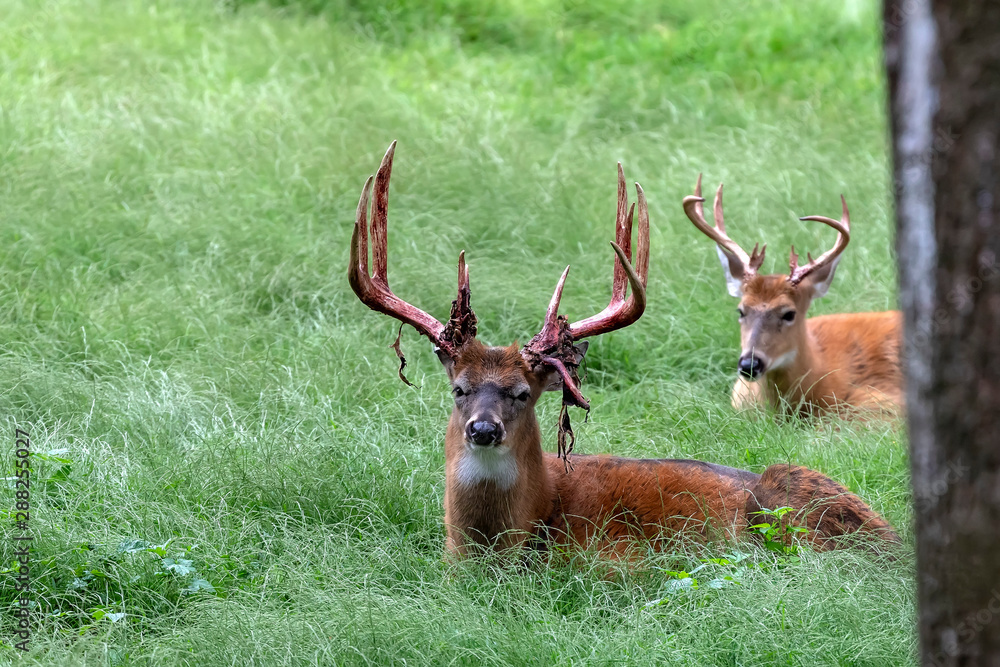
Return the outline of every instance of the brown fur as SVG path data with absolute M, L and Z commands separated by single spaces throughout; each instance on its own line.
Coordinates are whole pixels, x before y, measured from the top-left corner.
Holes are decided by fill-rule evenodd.
M 562 460 L 541 450 L 541 434 L 533 408 L 544 390 L 559 388 L 549 373 L 531 371 L 515 347 L 489 349 L 473 341 L 447 369 L 454 385 L 466 389 L 453 410 L 446 436 L 445 516 L 448 552 L 461 557 L 478 548 L 503 549 L 521 546 L 533 535 L 548 547 L 556 544 L 591 547 L 611 553 L 620 552 L 637 539 L 652 540 L 679 535 L 695 539 L 736 539 L 743 535 L 748 525 L 761 520 L 747 513 L 789 505 L 803 511 L 791 520 L 804 521 L 811 530 L 807 538 L 822 548 L 836 546 L 832 539 L 851 533 L 876 531 L 887 543 L 899 541 L 886 522 L 855 495 L 820 473 L 795 466 L 771 466 L 762 475 L 699 461 L 572 455 L 568 472 Z M 485 410 L 503 416 L 506 439 L 493 450 L 476 450 L 465 441 L 464 424 Z M 463 466 L 500 452 L 516 463 L 517 474 L 505 489 L 505 476 L 463 481 Z M 531 398 L 518 409 L 507 396 L 523 383 L 530 387 Z
M 835 481 L 813 470 L 788 464 L 772 465 L 765 470 L 747 503 L 747 513 L 756 521 L 763 521 L 757 513 L 764 509 L 774 510 L 780 507 L 794 507 L 798 512 L 783 517 L 784 524 L 790 522 L 808 527 L 810 532 L 806 536 L 814 545 L 824 550 L 836 548 L 841 538 L 860 533 L 866 537 L 879 537 L 891 542 L 898 542 L 898 537 L 888 522 L 874 512 L 857 496 Z
M 740 307 L 746 314 L 741 323 L 741 342 L 744 353 L 752 349 L 772 363 L 792 354 L 795 358 L 780 367 L 766 368 L 763 377 L 753 381 L 740 377 L 735 383 L 732 399 L 735 408 L 761 403 L 778 408 L 783 404 L 803 413 L 834 411 L 845 414 L 876 410 L 894 412 L 903 406 L 902 374 L 900 366 L 901 314 L 897 311 L 829 315 L 806 319 L 805 315 L 813 297 L 813 284 L 809 279 L 793 287 L 784 275 L 754 276 L 744 283 Z M 797 313 L 792 323 L 782 323 L 780 315 L 791 310 Z

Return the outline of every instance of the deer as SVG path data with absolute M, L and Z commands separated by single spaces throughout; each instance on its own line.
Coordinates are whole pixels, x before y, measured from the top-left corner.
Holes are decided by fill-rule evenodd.
M 693 194 L 683 198 L 683 210 L 696 228 L 715 242 L 730 295 L 740 299 L 738 307 L 741 347 L 737 367 L 738 375 L 731 394 L 731 405 L 738 410 L 762 406 L 802 416 L 832 414 L 857 418 L 897 415 L 904 405 L 900 353 L 902 330 L 901 312 L 895 311 L 834 314 L 805 318 L 812 301 L 827 294 L 840 258 L 850 239 L 850 218 L 845 198 L 841 195 L 842 215 L 839 220 L 817 215 L 803 217 L 799 220 L 820 222 L 838 231 L 834 246 L 815 259 L 807 253 L 808 263 L 801 266 L 793 245 L 789 255 L 789 274 L 760 275 L 767 245 L 756 244 L 750 255 L 727 235 L 723 211 L 723 184 L 718 186 L 713 205 L 714 225 L 709 225 L 704 216 L 700 174 Z
M 579 388 L 579 366 L 589 346 L 588 338 L 622 329 L 636 322 L 645 311 L 649 256 L 649 213 L 642 187 L 635 183 L 637 199 L 630 207 L 623 170 L 618 164 L 618 191 L 612 296 L 607 307 L 595 315 L 571 323 L 558 310 L 569 267 L 560 276 L 538 332 L 526 345 L 488 346 L 477 340 L 477 319 L 471 307 L 469 268 L 463 251 L 459 254 L 457 292 L 446 324 L 396 296 L 389 287 L 387 241 L 388 189 L 396 143 L 391 143 L 375 176 L 368 178 L 362 190 L 351 240 L 348 279 L 361 303 L 414 328 L 430 342 L 447 375 L 454 401 L 444 436 L 445 462 L 444 516 L 447 558 L 462 559 L 478 553 L 527 553 L 559 547 L 592 549 L 614 556 L 626 553 L 629 546 L 644 539 L 655 545 L 675 536 L 693 536 L 697 539 L 737 539 L 746 533 L 764 507 L 794 506 L 803 534 L 820 549 L 833 548 L 843 536 L 863 534 L 898 543 L 893 527 L 856 495 L 821 473 L 796 465 L 773 465 L 760 474 L 697 460 L 643 459 L 574 454 L 567 407 L 590 408 Z M 564 401 L 559 423 L 559 453 L 544 452 L 536 407 L 545 392 L 560 392 Z M 636 251 L 631 246 L 633 220 L 638 222 Z M 367 257 L 371 239 L 372 266 Z

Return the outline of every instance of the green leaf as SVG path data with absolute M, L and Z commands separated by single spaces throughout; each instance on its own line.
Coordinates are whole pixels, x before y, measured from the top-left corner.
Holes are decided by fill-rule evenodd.
M 197 570 L 193 565 L 193 561 L 188 559 L 168 559 L 163 559 L 162 566 L 163 570 L 166 571 L 171 572 L 180 576 L 184 576 L 193 573 Z
M 214 593 L 215 590 L 211 583 L 204 579 L 196 578 L 192 582 L 183 592 L 188 593 L 194 593 L 203 590 L 208 593 Z
M 117 548 L 118 552 L 123 553 L 135 553 L 148 550 L 149 546 L 149 543 L 143 540 L 137 539 L 127 540 L 120 543 Z
M 168 541 L 160 545 L 155 545 L 148 547 L 148 550 L 161 558 L 165 558 L 166 550 L 170 544 L 172 540 L 166 540 Z
M 665 592 L 672 593 L 697 589 L 697 580 L 688 576 L 687 578 L 675 579 L 669 580 L 664 587 Z
M 93 578 L 89 576 L 83 577 L 85 578 L 75 577 L 71 583 L 67 586 L 68 590 L 78 590 L 85 589 L 88 585 L 88 581 Z
M 30 456 L 34 459 L 42 461 L 53 462 L 63 464 L 71 464 L 74 462 L 70 459 L 64 458 L 45 453 L 35 452 Z M 62 453 L 69 450 L 52 450 Z

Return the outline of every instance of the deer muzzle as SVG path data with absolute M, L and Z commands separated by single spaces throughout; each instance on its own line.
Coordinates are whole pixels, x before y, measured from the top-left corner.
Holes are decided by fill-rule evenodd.
M 740 374 L 752 380 L 759 378 L 763 374 L 766 369 L 766 362 L 759 355 L 747 353 L 741 356 L 739 360 L 738 367 Z
M 475 446 L 484 447 L 489 447 L 496 446 L 502 443 L 506 434 L 502 421 L 493 418 L 477 416 L 467 422 L 465 429 L 465 437 L 467 442 Z

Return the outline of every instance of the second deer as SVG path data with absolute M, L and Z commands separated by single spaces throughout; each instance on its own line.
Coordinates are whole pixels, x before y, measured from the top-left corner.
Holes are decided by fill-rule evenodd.
M 738 363 L 739 374 L 731 394 L 734 408 L 764 405 L 805 414 L 832 412 L 851 415 L 898 411 L 903 403 L 902 376 L 900 364 L 901 314 L 897 311 L 836 314 L 805 319 L 812 300 L 827 293 L 841 255 L 850 240 L 850 218 L 843 196 L 841 220 L 811 215 L 800 220 L 821 222 L 838 231 L 834 247 L 802 267 L 792 246 L 788 275 L 759 275 L 767 245 L 748 253 L 729 237 L 724 225 L 721 183 L 714 198 L 714 226 L 704 220 L 700 174 L 693 194 L 683 199 L 683 209 L 696 227 L 716 243 L 730 295 L 740 299 L 738 308 L 742 347 Z

